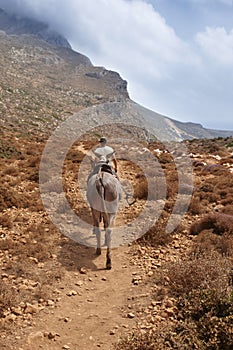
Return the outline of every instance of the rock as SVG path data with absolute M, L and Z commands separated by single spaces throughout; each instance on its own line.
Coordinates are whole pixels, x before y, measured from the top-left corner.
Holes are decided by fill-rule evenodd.
M 166 307 L 170 308 L 174 307 L 172 306 L 174 305 L 172 300 L 170 299 L 166 300 L 166 301 L 165 305 L 166 303 Z
M 36 332 L 34 332 L 30 334 L 29 335 L 27 340 L 29 345 L 34 344 L 34 343 L 39 341 L 39 342 L 43 341 L 44 337 L 44 333 L 40 331 Z
M 11 310 L 13 314 L 18 315 L 16 316 L 22 315 L 22 311 L 21 307 L 12 307 Z
M 83 284 L 83 282 L 81 281 L 77 281 L 75 284 L 75 285 L 80 286 L 84 285 Z
M 7 315 L 5 318 L 6 321 L 14 322 L 16 320 L 17 316 L 16 315 L 12 313 L 12 314 Z
M 38 306 L 37 305 L 33 305 L 28 303 L 27 302 L 26 307 L 24 311 L 24 313 L 29 314 L 35 314 L 39 312 L 40 310 Z
M 88 271 L 87 270 L 85 267 L 81 267 L 80 269 L 80 273 L 83 274 L 87 274 Z
M 78 294 L 77 291 L 73 290 L 70 291 L 65 295 L 70 296 L 74 296 Z
M 130 312 L 130 313 L 127 314 L 127 317 L 131 319 L 135 317 L 135 315 L 134 314 Z
M 51 340 L 55 338 L 58 334 L 55 332 L 51 332 L 53 331 L 49 332 L 47 336 L 49 340 L 50 339 Z

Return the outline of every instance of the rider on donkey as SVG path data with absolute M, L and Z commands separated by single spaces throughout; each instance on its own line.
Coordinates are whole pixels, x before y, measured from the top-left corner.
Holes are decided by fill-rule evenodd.
M 101 137 L 99 141 L 100 145 L 99 147 L 95 149 L 92 153 L 92 157 L 91 155 L 90 158 L 92 165 L 93 170 L 92 171 L 89 175 L 87 181 L 88 182 L 92 175 L 96 174 L 97 173 L 101 170 L 105 172 L 111 173 L 113 175 L 119 180 L 117 173 L 117 162 L 114 149 L 111 147 L 106 145 L 107 141 L 106 137 Z
M 110 162 L 111 167 L 113 163 L 113 165 L 115 173 L 117 173 L 117 161 L 115 156 L 115 152 L 113 148 L 107 145 L 107 140 L 105 137 L 101 137 L 99 141 L 100 145 L 100 147 L 99 147 L 93 152 L 95 156 L 95 163 L 97 163 L 102 160 L 101 159 L 105 158 L 107 162 Z

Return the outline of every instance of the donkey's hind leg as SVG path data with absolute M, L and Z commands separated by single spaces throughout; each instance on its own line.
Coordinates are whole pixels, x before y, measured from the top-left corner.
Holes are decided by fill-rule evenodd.
M 92 209 L 93 223 L 94 224 L 93 229 L 93 234 L 97 235 L 96 236 L 97 242 L 96 255 L 100 255 L 101 253 L 101 233 L 99 225 L 100 223 L 101 213 L 99 211 Z
M 107 247 L 106 260 L 106 269 L 111 269 L 112 265 L 111 264 L 111 234 L 112 230 L 109 228 L 108 228 L 105 233 L 105 238 Z

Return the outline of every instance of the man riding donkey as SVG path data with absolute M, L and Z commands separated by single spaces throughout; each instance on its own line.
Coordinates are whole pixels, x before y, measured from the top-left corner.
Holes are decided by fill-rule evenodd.
M 99 141 L 100 145 L 99 147 L 94 150 L 95 160 L 94 159 L 95 164 L 99 164 L 97 163 L 106 161 L 112 168 L 114 167 L 115 174 L 117 174 L 117 161 L 115 156 L 115 152 L 113 148 L 107 145 L 107 140 L 105 137 L 101 137 Z
M 115 152 L 112 147 L 106 145 L 107 141 L 105 137 L 101 137 L 99 141 L 100 145 L 93 151 L 94 157 L 91 162 L 92 162 L 93 170 L 88 177 L 87 186 L 87 198 L 91 208 L 93 220 L 93 232 L 97 238 L 97 246 L 96 253 L 97 255 L 101 254 L 101 238 L 100 223 L 103 219 L 105 234 L 105 244 L 107 247 L 107 258 L 106 265 L 107 269 L 111 269 L 111 257 L 110 253 L 111 245 L 111 233 L 114 220 L 121 197 L 121 185 L 117 175 L 117 161 L 115 156 Z

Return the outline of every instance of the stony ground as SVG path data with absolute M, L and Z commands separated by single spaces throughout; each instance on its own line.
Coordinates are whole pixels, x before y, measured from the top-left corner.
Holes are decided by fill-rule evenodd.
M 31 140 L 4 135 L 4 142 L 2 142 L 1 177 L 5 189 L 1 194 L 1 213 L 0 217 L 1 251 L 0 260 L 2 271 L 1 302 L 1 348 L 10 350 L 53 349 L 114 349 L 115 345 L 120 339 L 133 331 L 144 333 L 149 330 L 153 332 L 161 325 L 173 324 L 179 315 L 174 299 L 168 296 L 159 297 L 161 276 L 169 282 L 166 272 L 169 262 L 184 261 L 198 238 L 188 234 L 191 224 L 205 214 L 216 210 L 232 207 L 232 189 L 227 192 L 216 171 L 203 171 L 204 162 L 218 165 L 229 183 L 232 178 L 232 146 L 226 149 L 224 141 L 215 152 L 222 156 L 212 155 L 202 147 L 194 152 L 197 145 L 193 145 L 192 156 L 195 161 L 203 162 L 195 171 L 195 189 L 190 209 L 183 218 L 180 228 L 166 240 L 163 236 L 154 243 L 147 239 L 117 248 L 113 250 L 113 268 L 109 271 L 105 271 L 105 250 L 101 256 L 96 258 L 94 248 L 82 246 L 59 233 L 47 217 L 40 202 L 38 184 L 38 171 L 39 157 L 44 144 L 42 140 L 32 144 Z M 76 198 L 78 190 L 73 177 L 79 163 L 71 156 L 64 167 L 65 183 L 69 183 L 67 194 L 71 203 Z M 144 203 L 144 198 L 138 199 L 136 205 L 125 209 L 125 213 L 117 216 L 116 223 L 129 223 L 130 218 L 136 217 Z M 120 175 L 132 180 L 134 172 L 131 164 L 119 160 Z M 165 171 L 172 172 L 168 158 L 162 155 L 159 161 L 163 162 Z M 171 197 L 167 204 L 166 212 L 161 215 L 165 221 L 173 202 Z M 79 145 L 79 151 L 85 152 L 85 147 Z

